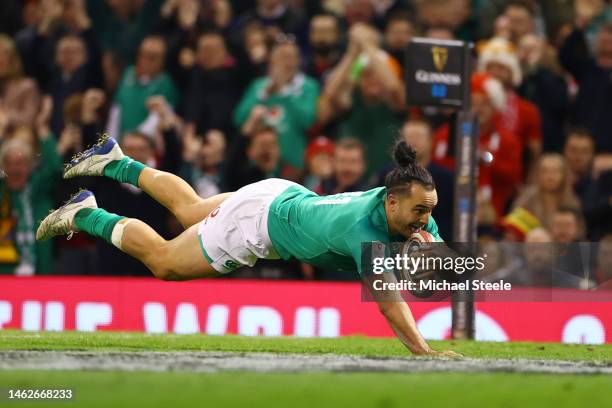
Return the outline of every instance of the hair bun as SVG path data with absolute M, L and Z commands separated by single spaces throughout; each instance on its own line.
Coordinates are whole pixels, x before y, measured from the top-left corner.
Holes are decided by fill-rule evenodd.
M 396 163 L 401 167 L 408 167 L 416 164 L 416 151 L 408 144 L 404 140 L 400 140 L 395 145 L 393 154 Z

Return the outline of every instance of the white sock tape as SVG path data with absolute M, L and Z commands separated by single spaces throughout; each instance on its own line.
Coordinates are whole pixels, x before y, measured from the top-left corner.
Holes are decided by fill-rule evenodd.
M 121 250 L 122 250 L 122 246 L 121 246 L 124 229 L 124 228 L 133 220 L 129 219 L 127 221 L 122 223 L 120 222 L 115 225 L 112 232 L 111 237 L 111 241 L 114 246 Z

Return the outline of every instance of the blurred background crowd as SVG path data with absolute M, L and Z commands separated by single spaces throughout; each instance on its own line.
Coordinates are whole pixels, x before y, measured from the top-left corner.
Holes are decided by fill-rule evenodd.
M 0 162 L 5 176 L 0 180 L 0 273 L 149 275 L 144 266 L 112 248 L 83 234 L 53 242 L 35 242 L 34 235 L 39 220 L 81 186 L 94 191 L 100 206 L 112 212 L 141 219 L 169 239 L 180 232 L 180 225 L 166 210 L 138 189 L 102 178 L 61 180 L 61 165 L 106 132 L 118 139 L 125 153 L 146 164 L 182 176 L 203 198 L 273 176 L 294 180 L 323 195 L 378 187 L 392 166 L 389 151 L 396 138 L 404 138 L 417 150 L 419 162 L 430 170 L 438 187 L 439 205 L 433 212 L 445 240 L 452 241 L 453 171 L 452 145 L 449 141 L 450 109 L 412 107 L 404 85 L 405 48 L 413 37 L 468 40 L 475 43 L 472 107 L 480 123 L 480 151 L 492 153 L 493 160 L 480 163 L 478 226 L 481 242 L 571 243 L 581 241 L 599 241 L 591 280 L 604 282 L 612 275 L 612 5 L 606 0 L 244 0 L 2 0 L 0 10 Z M 261 261 L 257 267 L 235 272 L 234 277 L 313 279 L 357 279 L 356 273 L 318 270 L 306 265 Z

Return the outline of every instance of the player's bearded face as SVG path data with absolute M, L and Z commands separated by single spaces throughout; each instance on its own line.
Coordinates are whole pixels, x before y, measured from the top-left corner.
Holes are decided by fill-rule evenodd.
M 411 235 L 427 225 L 432 210 L 438 202 L 437 193 L 435 189 L 429 191 L 419 184 L 413 184 L 410 188 L 410 194 L 402 193 L 389 195 L 387 205 L 387 215 L 391 234 L 399 234 L 409 239 Z

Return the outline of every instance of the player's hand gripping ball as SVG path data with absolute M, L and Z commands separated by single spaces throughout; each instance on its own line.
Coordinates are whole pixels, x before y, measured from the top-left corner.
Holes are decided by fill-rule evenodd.
M 430 233 L 422 229 L 417 232 L 412 234 L 410 240 L 408 241 L 412 242 L 415 241 L 419 243 L 429 243 L 436 242 L 436 240 L 434 236 Z
M 403 246 L 401 255 L 402 259 L 406 255 L 411 258 L 421 258 L 418 269 L 399 270 L 401 280 L 402 279 L 414 282 L 416 287 L 409 292 L 418 298 L 429 298 L 434 294 L 435 290 L 426 289 L 421 286 L 421 281 L 435 280 L 438 271 L 428 269 L 426 260 L 431 254 L 435 242 L 437 242 L 434 236 L 425 230 L 421 230 L 411 235 L 408 241 Z

